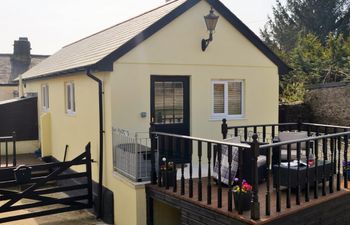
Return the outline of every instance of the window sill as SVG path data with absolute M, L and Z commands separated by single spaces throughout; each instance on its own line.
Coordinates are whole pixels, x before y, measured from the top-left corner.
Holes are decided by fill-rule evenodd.
M 243 116 L 231 117 L 233 116 L 211 116 L 209 119 L 209 121 L 222 121 L 222 119 L 226 119 L 227 121 L 240 120 L 246 120 L 247 118 Z
M 69 116 L 75 117 L 76 116 L 76 112 L 66 112 L 66 115 Z

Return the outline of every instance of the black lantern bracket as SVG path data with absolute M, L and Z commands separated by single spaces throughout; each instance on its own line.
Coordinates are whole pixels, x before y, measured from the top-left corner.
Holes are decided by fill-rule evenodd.
M 202 51 L 205 51 L 209 44 L 213 39 L 213 33 L 214 33 L 219 16 L 215 15 L 214 12 L 213 8 L 211 7 L 210 11 L 208 15 L 204 16 L 204 18 L 208 32 L 209 32 L 209 38 L 207 39 L 202 39 L 201 44 Z

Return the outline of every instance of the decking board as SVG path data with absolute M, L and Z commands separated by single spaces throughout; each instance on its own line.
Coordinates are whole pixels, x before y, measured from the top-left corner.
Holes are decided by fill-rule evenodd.
M 193 179 L 193 197 L 189 198 L 189 183 L 186 179 L 185 186 L 185 195 L 181 195 L 180 188 L 181 188 L 180 181 L 177 182 L 177 192 L 173 192 L 172 186 L 167 191 L 164 187 L 160 187 L 156 185 L 149 185 L 148 189 L 154 192 L 159 192 L 164 194 L 209 210 L 242 222 L 249 224 L 268 224 L 276 220 L 278 220 L 284 217 L 302 212 L 302 211 L 314 206 L 337 199 L 343 196 L 350 194 L 350 191 L 346 189 L 342 189 L 331 194 L 329 194 L 329 189 L 327 185 L 327 195 L 322 197 L 321 184 L 319 187 L 319 194 L 318 199 L 314 199 L 313 188 L 310 188 L 310 202 L 305 202 L 304 192 L 302 192 L 300 200 L 302 204 L 298 205 L 296 203 L 296 194 L 292 191 L 291 198 L 291 208 L 287 209 L 286 206 L 286 190 L 281 190 L 281 212 L 276 212 L 276 192 L 271 188 L 270 192 L 271 196 L 271 205 L 270 216 L 265 216 L 265 204 L 266 182 L 259 185 L 259 190 L 260 212 L 261 220 L 255 221 L 250 219 L 250 211 L 246 211 L 241 215 L 233 208 L 232 212 L 228 211 L 228 187 L 222 187 L 222 208 L 217 208 L 217 192 L 218 186 L 213 180 L 211 181 L 212 189 L 212 204 L 208 205 L 207 202 L 207 191 L 206 187 L 208 178 L 202 178 L 203 185 L 202 192 L 202 201 L 198 201 L 198 179 Z M 272 180 L 270 186 L 272 188 Z

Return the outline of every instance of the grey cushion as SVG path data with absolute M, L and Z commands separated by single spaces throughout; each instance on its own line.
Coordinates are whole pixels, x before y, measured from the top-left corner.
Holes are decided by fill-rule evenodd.
M 281 151 L 281 160 L 286 161 L 287 159 L 287 150 L 283 149 Z M 296 160 L 297 158 L 297 150 L 291 150 L 291 160 Z M 305 159 L 306 157 L 306 150 L 303 149 L 300 151 L 301 155 L 301 159 Z
M 278 137 L 280 142 L 287 141 L 302 139 L 309 137 L 306 131 L 296 132 L 282 131 L 284 132 L 279 132 L 279 133 Z M 304 149 L 306 148 L 305 142 L 302 142 L 301 144 L 301 148 Z M 291 149 L 297 149 L 297 144 L 292 144 L 291 147 Z M 284 149 L 287 149 L 287 146 L 283 146 L 280 148 Z
M 230 138 L 224 139 L 225 142 L 236 143 L 241 143 L 240 137 L 238 136 L 234 137 L 232 137 Z
M 279 132 L 279 136 L 278 134 L 279 140 L 280 142 L 287 141 L 302 139 L 307 138 L 308 136 L 306 131 L 297 132 L 293 132 L 285 131 L 283 132 Z M 291 160 L 293 160 L 297 159 L 297 144 L 292 144 L 291 147 Z M 301 152 L 301 159 L 305 159 L 306 157 L 306 143 L 302 141 L 300 146 L 301 148 L 300 154 Z M 282 147 L 281 145 L 281 160 L 287 160 L 287 145 L 283 145 Z

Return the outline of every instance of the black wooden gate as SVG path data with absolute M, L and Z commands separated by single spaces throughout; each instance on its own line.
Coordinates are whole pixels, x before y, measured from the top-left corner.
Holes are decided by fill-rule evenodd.
M 12 178 L 7 181 L 0 182 L 0 223 L 30 218 L 88 208 L 92 208 L 92 191 L 91 168 L 91 162 L 90 143 L 85 147 L 85 152 L 80 155 L 71 161 L 63 162 L 51 163 L 29 166 L 19 166 L 16 168 L 10 168 L 0 169 L 0 173 L 5 173 L 12 174 Z M 60 180 L 71 179 L 74 178 L 79 178 L 79 180 L 86 180 L 82 184 L 78 184 L 61 186 L 55 186 L 51 183 Z M 14 211 L 28 209 L 34 212 L 29 212 L 24 214 L 2 217 L 1 213 Z M 71 173 L 66 172 L 70 167 L 78 165 L 84 168 L 85 172 Z M 52 194 L 63 192 L 70 192 L 70 190 L 80 194 L 66 197 L 58 196 L 53 196 Z M 41 171 L 48 170 L 50 171 L 49 175 L 34 177 L 35 171 Z M 45 206 L 53 205 L 46 210 L 34 211 L 33 208 Z M 19 191 L 8 187 L 19 186 L 25 187 L 24 191 Z M 26 199 L 26 203 L 18 204 L 21 199 Z

